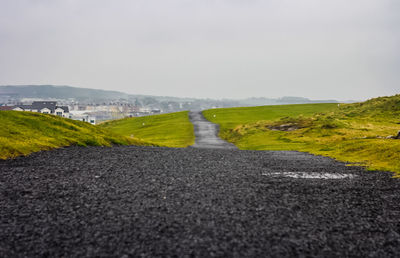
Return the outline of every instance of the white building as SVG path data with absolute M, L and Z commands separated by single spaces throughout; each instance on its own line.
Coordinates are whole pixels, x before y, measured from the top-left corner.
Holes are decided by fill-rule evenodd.
M 51 101 L 35 101 L 30 105 L 18 105 L 13 108 L 13 110 L 18 111 L 24 111 L 37 112 L 45 114 L 49 114 L 56 115 L 61 117 L 70 118 L 69 109 L 67 106 L 56 106 L 57 102 Z
M 70 118 L 74 120 L 78 120 L 80 121 L 87 122 L 94 125 L 96 124 L 96 117 L 91 115 L 87 112 L 89 111 L 71 111 L 70 114 Z

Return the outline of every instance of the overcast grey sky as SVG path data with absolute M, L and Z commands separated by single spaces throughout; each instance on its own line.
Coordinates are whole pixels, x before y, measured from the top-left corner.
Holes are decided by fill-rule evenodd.
M 0 0 L 0 84 L 53 84 L 124 91 L 128 93 L 190 97 L 230 98 L 300 96 L 316 99 L 360 99 L 400 93 L 400 0 L 155 0 Z

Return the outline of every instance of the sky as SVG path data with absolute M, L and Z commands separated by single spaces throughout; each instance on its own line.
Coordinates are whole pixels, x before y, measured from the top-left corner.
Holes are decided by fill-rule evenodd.
M 179 0 L 0 0 L 0 85 L 20 85 L 47 84 L 122 91 L 127 93 L 166 96 L 209 98 L 230 98 L 299 96 L 313 99 L 362 100 L 378 96 L 393 95 L 400 92 L 400 0 Z

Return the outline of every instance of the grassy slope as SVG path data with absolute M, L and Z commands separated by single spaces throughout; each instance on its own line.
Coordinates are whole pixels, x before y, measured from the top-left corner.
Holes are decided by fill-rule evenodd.
M 193 126 L 189 119 L 187 110 L 186 112 L 181 112 L 158 115 L 123 119 L 106 122 L 99 125 L 104 128 L 108 129 L 113 132 L 127 136 L 134 135 L 134 136 L 149 142 L 157 144 L 161 146 L 174 147 L 186 147 L 194 144 L 194 137 Z
M 252 117 L 261 117 L 258 121 L 247 118 L 240 120 L 237 114 L 233 114 L 231 109 L 209 110 L 205 112 L 207 118 L 214 122 L 221 124 L 222 129 L 221 136 L 237 145 L 240 149 L 271 150 L 298 150 L 332 157 L 342 161 L 351 162 L 367 166 L 371 169 L 388 170 L 400 173 L 400 140 L 385 139 L 386 135 L 395 135 L 400 128 L 400 95 L 374 99 L 362 103 L 342 105 L 321 110 L 319 103 L 315 107 L 314 114 L 311 112 L 295 113 L 302 110 L 304 105 L 290 105 L 287 112 L 279 107 L 270 106 L 263 109 L 258 108 L 245 108 L 245 113 L 257 112 L 257 115 L 248 115 Z M 301 128 L 290 132 L 269 130 L 283 124 L 289 124 Z M 213 115 L 216 110 L 220 113 L 214 119 Z M 235 110 L 240 113 L 240 108 Z M 270 110 L 274 111 L 269 115 Z
M 127 137 L 115 134 L 109 131 L 87 123 L 63 118 L 55 116 L 29 112 L 7 111 L 0 111 L 0 159 L 12 158 L 21 155 L 26 155 L 37 151 L 72 145 L 77 145 L 84 146 L 88 145 L 101 146 L 109 146 L 113 144 L 119 144 L 126 145 L 130 144 L 137 145 L 150 145 L 141 140 Z
M 274 120 L 284 117 L 295 117 L 300 115 L 307 116 L 312 116 L 314 113 L 331 111 L 337 109 L 337 104 L 298 104 L 294 105 L 284 105 L 264 106 L 254 107 L 232 108 L 226 108 L 206 110 L 202 112 L 206 118 L 212 122 L 220 124 L 220 137 L 227 139 L 234 128 L 239 125 L 255 123 L 259 121 Z

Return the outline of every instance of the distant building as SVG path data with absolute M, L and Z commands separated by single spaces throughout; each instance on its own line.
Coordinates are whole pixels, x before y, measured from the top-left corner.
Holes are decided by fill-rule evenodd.
M 85 122 L 87 122 L 94 125 L 96 124 L 96 117 L 92 116 L 89 115 L 89 114 L 85 114 L 87 115 L 74 116 L 70 119 L 82 121 Z
M 0 106 L 0 111 L 4 111 L 13 110 L 14 106 Z
M 71 111 L 71 113 L 70 118 L 74 120 L 78 120 L 80 121 L 87 122 L 94 125 L 96 124 L 96 117 L 91 115 L 91 114 L 85 111 Z
M 35 101 L 30 105 L 17 105 L 12 108 L 12 110 L 19 111 L 24 111 L 37 112 L 45 114 L 49 114 L 56 115 L 61 117 L 70 118 L 69 112 L 69 108 L 66 106 L 57 106 L 57 102 L 51 101 Z

